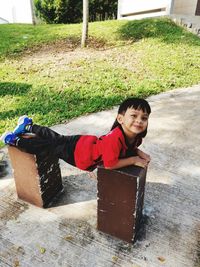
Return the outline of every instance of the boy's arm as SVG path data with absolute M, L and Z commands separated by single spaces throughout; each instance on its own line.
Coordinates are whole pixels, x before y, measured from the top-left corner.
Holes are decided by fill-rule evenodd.
M 144 159 L 149 162 L 151 161 L 151 159 L 150 155 L 147 154 L 141 150 L 137 148 L 137 154 L 140 158 Z
M 110 167 L 104 167 L 107 169 L 116 169 L 132 165 L 134 165 L 138 166 L 143 167 L 145 168 L 148 164 L 148 162 L 144 159 L 143 159 L 138 156 L 134 156 L 132 157 L 131 157 L 120 159 L 118 161 L 114 166 Z

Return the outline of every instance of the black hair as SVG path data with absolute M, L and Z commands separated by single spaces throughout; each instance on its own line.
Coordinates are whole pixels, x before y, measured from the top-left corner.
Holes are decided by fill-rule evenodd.
M 119 107 L 118 112 L 118 114 L 120 114 L 124 115 L 128 108 L 133 108 L 137 110 L 141 110 L 149 115 L 151 112 L 151 108 L 149 104 L 145 99 L 140 98 L 136 98 L 132 97 L 134 98 L 129 98 L 123 101 Z M 138 134 L 139 135 L 137 136 L 142 138 L 146 136 L 147 132 L 147 127 L 142 133 Z M 111 130 L 119 126 L 121 126 L 117 120 L 117 118 L 112 126 Z

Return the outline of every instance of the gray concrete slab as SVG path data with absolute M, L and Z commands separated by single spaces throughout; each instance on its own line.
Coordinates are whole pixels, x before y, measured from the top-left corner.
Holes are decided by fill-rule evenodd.
M 88 173 L 78 170 L 61 161 L 61 167 L 65 192 L 55 203 L 52 207 L 44 210 L 31 205 L 17 199 L 12 172 L 6 149 L 0 150 L 5 152 L 9 166 L 7 176 L 0 179 L 0 266 L 39 266 L 44 267 L 48 266 L 105 267 L 118 266 L 129 267 L 155 267 L 159 266 L 174 267 L 200 267 L 200 199 L 199 195 L 200 189 L 200 125 L 199 121 L 200 113 L 200 85 L 189 88 L 175 90 L 148 98 L 152 108 L 148 134 L 141 148 L 151 154 L 152 160 L 148 172 L 144 206 L 145 219 L 139 240 L 133 245 L 96 231 L 96 180 L 89 177 Z M 63 134 L 88 133 L 99 135 L 108 132 L 115 118 L 117 107 L 111 110 L 96 113 L 73 120 L 67 124 L 57 125 L 52 128 Z

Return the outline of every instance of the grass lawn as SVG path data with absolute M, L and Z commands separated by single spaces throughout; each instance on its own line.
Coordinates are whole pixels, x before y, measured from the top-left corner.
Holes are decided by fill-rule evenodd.
M 80 115 L 109 108 L 120 103 L 121 100 L 129 96 L 140 96 L 144 97 L 174 88 L 190 86 L 200 82 L 200 39 L 167 19 L 147 19 L 138 21 L 111 21 L 90 23 L 89 28 L 90 39 L 88 48 L 80 49 L 81 29 L 81 24 L 65 25 L 0 25 L 0 135 L 6 130 L 12 130 L 19 116 L 25 114 L 33 117 L 35 122 L 48 126 L 69 120 Z

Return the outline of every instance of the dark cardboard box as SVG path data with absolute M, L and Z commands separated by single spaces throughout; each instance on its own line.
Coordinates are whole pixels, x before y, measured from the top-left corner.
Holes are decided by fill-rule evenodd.
M 142 214 L 144 200 L 144 196 L 146 177 L 146 169 L 140 167 L 134 166 L 123 168 L 116 170 L 109 170 L 104 168 L 100 166 L 97 171 L 98 189 L 98 201 L 97 222 L 97 226 L 98 230 L 116 237 L 126 241 L 131 242 L 135 241 L 140 225 Z

